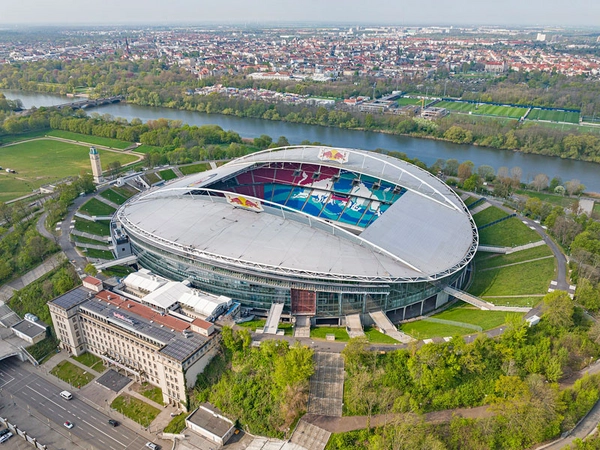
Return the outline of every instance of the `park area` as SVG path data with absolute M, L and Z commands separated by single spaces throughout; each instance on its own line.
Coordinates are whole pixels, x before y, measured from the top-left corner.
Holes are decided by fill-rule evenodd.
M 527 108 L 502 105 L 480 104 L 456 101 L 442 101 L 434 105 L 436 107 L 445 108 L 452 111 L 468 114 L 485 115 L 492 116 L 505 117 L 517 119 L 521 118 L 527 112 Z
M 0 201 L 7 201 L 30 193 L 41 186 L 71 176 L 77 176 L 81 171 L 92 172 L 88 153 L 90 148 L 86 145 L 78 145 L 50 139 L 39 138 L 34 140 L 5 145 L 0 148 L 0 165 L 3 169 L 0 173 Z M 110 163 L 118 161 L 123 165 L 136 161 L 138 156 L 123 153 L 99 150 L 103 167 L 106 168 Z M 6 167 L 15 170 L 14 174 L 5 172 Z

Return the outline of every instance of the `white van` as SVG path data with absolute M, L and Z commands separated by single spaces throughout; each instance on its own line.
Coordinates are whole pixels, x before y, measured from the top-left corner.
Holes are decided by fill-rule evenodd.
M 62 391 L 61 393 L 60 391 L 60 396 L 67 400 L 71 400 L 73 397 L 73 396 L 70 392 L 66 391 Z

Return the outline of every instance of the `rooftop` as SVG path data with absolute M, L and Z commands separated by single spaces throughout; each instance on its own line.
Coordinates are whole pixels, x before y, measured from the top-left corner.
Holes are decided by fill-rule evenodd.
M 230 421 L 223 419 L 223 414 L 219 409 L 208 403 L 204 403 L 185 419 L 186 420 L 220 437 L 222 437 L 230 430 L 233 425 Z

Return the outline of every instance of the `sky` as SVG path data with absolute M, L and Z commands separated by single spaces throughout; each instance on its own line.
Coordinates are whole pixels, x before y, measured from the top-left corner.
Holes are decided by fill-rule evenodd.
M 430 0 L 426 1 L 402 0 L 167 0 L 0 0 L 0 24 L 58 25 L 62 24 L 75 25 L 155 24 L 236 23 L 251 25 L 282 23 L 332 24 L 339 23 L 404 25 L 513 25 L 583 27 L 600 27 L 600 0 Z

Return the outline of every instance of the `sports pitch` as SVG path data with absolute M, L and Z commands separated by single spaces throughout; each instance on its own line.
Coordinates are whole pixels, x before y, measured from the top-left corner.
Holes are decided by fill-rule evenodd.
M 41 186 L 67 177 L 77 175 L 82 171 L 91 172 L 88 146 L 72 144 L 49 139 L 39 139 L 0 147 L 0 166 L 4 169 L 0 170 L 0 201 L 7 201 L 30 193 Z M 133 162 L 139 159 L 135 155 L 99 150 L 102 163 L 104 170 L 111 162 L 118 161 L 123 165 Z M 17 174 L 10 174 L 5 171 L 6 167 L 15 170 Z
M 565 122 L 577 124 L 579 123 L 579 113 L 566 111 L 552 110 L 532 109 L 527 118 L 531 120 L 541 120 L 557 122 Z
M 434 105 L 437 107 L 445 108 L 449 110 L 468 114 L 469 113 L 480 115 L 486 115 L 519 119 L 527 112 L 527 108 L 507 106 L 500 105 L 478 104 L 464 102 L 442 101 Z

